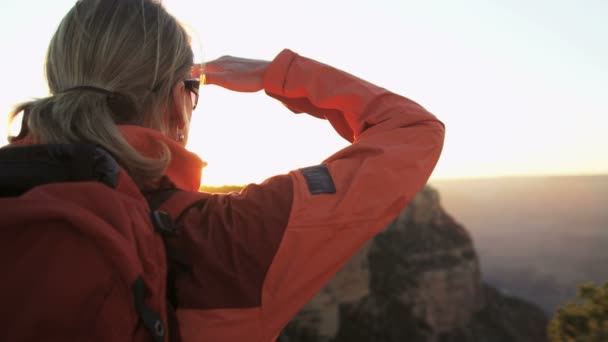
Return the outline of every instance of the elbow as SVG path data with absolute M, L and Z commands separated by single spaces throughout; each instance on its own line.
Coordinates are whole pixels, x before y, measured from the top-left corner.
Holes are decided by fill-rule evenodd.
M 418 143 L 420 148 L 418 163 L 417 163 L 421 169 L 422 181 L 420 184 L 420 188 L 427 182 L 435 168 L 440 158 L 443 151 L 445 139 L 445 126 L 439 119 L 432 119 L 423 123 L 424 129 L 420 131 Z
M 445 140 L 445 124 L 441 121 L 440 120 L 435 118 L 436 119 L 429 122 L 432 127 L 436 141 L 437 145 L 441 148 L 442 148 Z
M 434 115 L 427 112 L 427 119 L 420 122 L 420 125 L 425 127 L 425 131 L 428 135 L 429 139 L 429 143 L 434 147 L 438 148 L 440 152 L 442 150 L 445 138 L 445 124 Z
M 431 118 L 418 122 L 415 126 L 408 125 L 401 128 L 407 128 L 416 127 L 418 131 L 423 138 L 421 140 L 426 142 L 429 146 L 437 147 L 441 150 L 443 146 L 445 138 L 445 124 L 434 116 L 431 116 Z
M 429 129 L 430 143 L 433 149 L 435 157 L 435 161 L 432 169 L 435 167 L 442 153 L 445 140 L 445 127 L 444 123 L 437 119 L 432 120 L 428 123 Z

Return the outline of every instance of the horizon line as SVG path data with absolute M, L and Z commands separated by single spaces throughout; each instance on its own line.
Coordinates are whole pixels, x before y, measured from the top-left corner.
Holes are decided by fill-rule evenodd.
M 592 172 L 570 173 L 546 173 L 524 174 L 515 174 L 493 175 L 482 175 L 460 176 L 440 176 L 434 177 L 432 176 L 429 180 L 429 182 L 436 181 L 448 181 L 469 180 L 502 179 L 525 178 L 564 178 L 587 177 L 608 177 L 608 171 L 601 171 L 599 172 Z
M 608 177 L 608 171 L 603 172 L 583 173 L 573 173 L 529 174 L 518 174 L 496 175 L 491 175 L 483 176 L 485 175 L 462 176 L 446 176 L 431 177 L 427 183 L 431 183 L 434 181 L 455 181 L 478 180 L 507 179 L 536 178 L 565 178 L 588 177 L 590 178 L 595 177 Z M 235 187 L 244 187 L 250 184 L 258 184 L 256 183 L 251 183 L 241 184 L 231 183 L 218 185 L 214 184 L 205 184 L 203 181 L 199 187 L 212 188 Z

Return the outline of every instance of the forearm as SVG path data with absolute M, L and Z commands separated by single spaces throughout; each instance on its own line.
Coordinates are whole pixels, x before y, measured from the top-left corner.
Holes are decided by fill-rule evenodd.
M 424 124 L 443 126 L 439 120 L 415 102 L 332 67 L 298 55 L 290 50 L 285 50 L 276 57 L 267 70 L 264 79 L 264 88 L 267 94 L 281 101 L 292 111 L 298 113 L 304 112 L 323 119 L 328 119 L 341 136 L 352 142 L 358 140 L 362 133 L 377 124 L 391 121 L 398 127 L 403 127 Z

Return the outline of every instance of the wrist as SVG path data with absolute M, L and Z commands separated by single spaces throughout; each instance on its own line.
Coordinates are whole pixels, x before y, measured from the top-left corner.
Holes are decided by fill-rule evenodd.
M 298 56 L 296 53 L 288 49 L 285 49 L 276 56 L 268 65 L 266 69 L 263 81 L 263 87 L 266 93 L 283 96 L 284 94 L 284 88 L 290 66 Z

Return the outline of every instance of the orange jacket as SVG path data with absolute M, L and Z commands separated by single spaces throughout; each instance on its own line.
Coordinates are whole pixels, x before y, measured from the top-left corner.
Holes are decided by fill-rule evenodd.
M 240 193 L 221 195 L 196 192 L 200 181 L 200 159 L 160 135 L 141 128 L 123 127 L 124 134 L 139 151 L 150 151 L 159 138 L 169 144 L 173 154 L 173 161 L 167 175 L 179 188 L 191 191 L 175 201 L 198 201 L 179 218 L 178 236 L 169 242 L 170 247 L 179 250 L 191 264 L 191 269 L 176 272 L 177 314 L 182 338 L 186 341 L 274 341 L 289 321 L 357 251 L 364 243 L 389 224 L 426 183 L 438 160 L 443 146 L 444 128 L 440 121 L 414 102 L 331 67 L 285 50 L 270 64 L 263 83 L 267 94 L 279 100 L 296 113 L 304 112 L 329 121 L 338 133 L 353 144 L 329 157 L 320 165 L 273 177 L 259 185 L 249 185 Z

